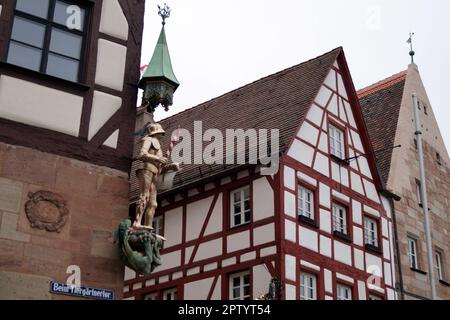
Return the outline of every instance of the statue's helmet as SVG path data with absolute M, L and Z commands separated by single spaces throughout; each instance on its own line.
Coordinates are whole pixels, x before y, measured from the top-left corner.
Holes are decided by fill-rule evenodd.
M 147 128 L 148 132 L 150 136 L 153 136 L 157 134 L 161 134 L 164 135 L 165 133 L 165 132 L 160 124 L 156 123 L 152 123 L 154 124 L 150 124 Z

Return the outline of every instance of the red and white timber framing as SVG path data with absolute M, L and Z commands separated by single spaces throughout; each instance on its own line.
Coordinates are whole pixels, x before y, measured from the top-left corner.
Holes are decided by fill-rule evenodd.
M 279 172 L 272 177 L 261 176 L 257 170 L 250 169 L 178 195 L 170 204 L 166 200 L 159 211 L 164 217 L 164 236 L 168 239 L 162 252 L 164 264 L 148 277 L 137 277 L 131 270 L 126 271 L 124 298 L 143 299 L 148 295 L 161 299 L 165 290 L 177 289 L 177 299 L 229 299 L 229 276 L 240 271 L 249 271 L 251 280 L 251 297 L 255 298 L 267 292 L 272 276 L 281 279 L 284 285 L 283 299 L 300 299 L 300 272 L 317 275 L 317 299 L 333 300 L 337 298 L 337 285 L 342 284 L 352 288 L 352 298 L 363 300 L 373 296 L 385 299 L 396 299 L 393 245 L 393 228 L 389 201 L 380 194 L 382 187 L 373 156 L 364 156 L 373 153 L 345 58 L 342 52 L 331 69 L 307 114 L 299 120 L 298 134 L 293 137 L 287 153 L 282 157 Z M 230 192 L 246 185 L 250 186 L 251 220 L 249 224 L 235 228 L 230 228 Z M 346 165 L 331 156 L 328 133 L 330 124 L 345 132 L 345 157 L 362 156 Z M 314 192 L 314 223 L 306 223 L 299 219 L 297 207 L 299 184 Z M 347 209 L 348 239 L 333 232 L 332 203 L 337 203 Z M 378 250 L 367 247 L 364 240 L 364 219 L 365 215 L 378 222 Z

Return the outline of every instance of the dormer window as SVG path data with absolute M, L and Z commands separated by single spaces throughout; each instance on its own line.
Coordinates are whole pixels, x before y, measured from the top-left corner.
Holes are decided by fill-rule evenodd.
M 17 0 L 14 15 L 13 25 L 8 49 L 7 62 L 22 67 L 74 82 L 80 81 L 83 54 L 87 30 L 87 19 L 88 11 L 87 7 L 81 6 L 79 1 L 63 0 Z

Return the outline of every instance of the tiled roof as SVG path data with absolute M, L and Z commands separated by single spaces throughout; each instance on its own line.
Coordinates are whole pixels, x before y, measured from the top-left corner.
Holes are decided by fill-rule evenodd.
M 168 145 L 171 134 L 178 128 L 188 129 L 192 134 L 194 121 L 202 120 L 204 131 L 210 128 L 216 128 L 223 132 L 227 129 L 280 129 L 280 148 L 281 152 L 285 151 L 296 130 L 310 107 L 332 65 L 342 51 L 342 48 L 337 48 L 318 57 L 261 79 L 192 108 L 181 112 L 160 122 L 167 132 L 165 139 L 161 144 L 164 148 Z M 175 177 L 175 187 L 183 187 L 193 183 L 199 179 L 203 180 L 213 176 L 222 174 L 226 171 L 235 169 L 238 165 L 203 165 L 183 165 L 183 169 Z M 131 174 L 131 184 L 130 199 L 136 199 L 137 193 L 137 185 L 134 172 L 139 164 L 134 161 Z M 140 148 L 140 137 L 136 137 L 135 154 Z
M 406 79 L 406 71 L 404 71 L 358 91 L 358 95 L 363 114 L 376 157 L 377 163 L 382 179 L 386 184 L 389 174 L 392 154 L 395 140 L 401 103 Z M 377 152 L 375 151 L 385 149 L 384 151 Z

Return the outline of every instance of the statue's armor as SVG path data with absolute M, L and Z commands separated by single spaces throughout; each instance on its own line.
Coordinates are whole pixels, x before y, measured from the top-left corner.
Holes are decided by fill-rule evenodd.
M 147 170 L 153 173 L 153 174 L 157 174 L 160 168 L 161 163 L 157 161 L 149 159 L 145 159 L 145 155 L 153 155 L 162 158 L 163 154 L 159 140 L 156 137 L 147 136 L 142 139 L 142 147 L 139 156 L 143 162 L 138 170 Z

